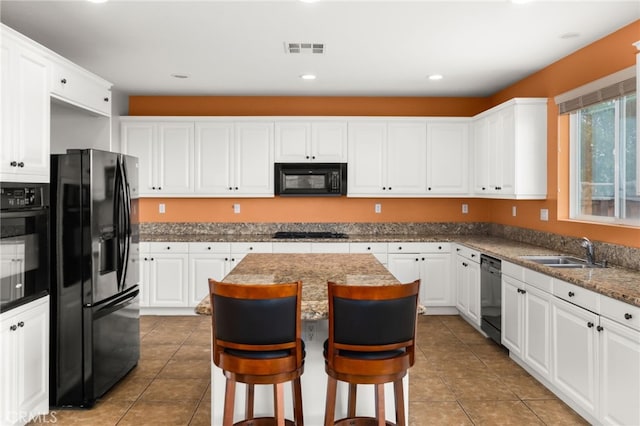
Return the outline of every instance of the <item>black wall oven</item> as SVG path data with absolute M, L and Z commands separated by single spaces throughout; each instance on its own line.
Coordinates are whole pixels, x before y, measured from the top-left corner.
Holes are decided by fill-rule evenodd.
M 0 236 L 0 312 L 4 312 L 48 294 L 50 289 L 49 244 L 49 183 L 25 183 L 3 182 L 0 185 Z

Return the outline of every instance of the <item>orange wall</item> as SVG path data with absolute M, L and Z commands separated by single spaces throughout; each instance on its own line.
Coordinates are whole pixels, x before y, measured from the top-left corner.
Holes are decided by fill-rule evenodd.
M 178 199 L 142 199 L 140 207 L 141 220 L 147 222 L 309 222 L 317 223 L 328 222 L 486 222 L 489 218 L 487 206 L 489 200 L 473 199 L 369 199 L 339 197 L 335 198 L 322 198 L 318 197 L 298 198 L 277 197 L 261 199 Z M 158 214 L 158 203 L 165 203 L 166 214 Z M 469 214 L 461 214 L 462 202 L 469 205 Z M 374 211 L 374 203 L 381 203 L 382 212 L 377 215 Z M 233 204 L 240 204 L 240 214 L 233 214 Z
M 342 197 L 338 199 L 313 198 L 233 199 L 142 199 L 140 208 L 142 222 L 226 222 L 414 222 L 487 221 L 574 236 L 588 235 L 592 239 L 636 247 L 640 247 L 640 229 L 636 228 L 569 222 L 565 220 L 567 208 L 565 199 L 568 187 L 567 125 L 559 126 L 557 109 L 553 100 L 554 96 L 635 64 L 636 49 L 631 45 L 640 39 L 640 21 L 637 21 L 566 57 L 488 98 L 350 97 L 226 97 L 204 96 L 130 96 L 129 103 L 129 115 L 206 116 L 226 115 L 231 116 L 257 115 L 310 116 L 470 116 L 514 97 L 550 97 L 548 115 L 548 200 L 526 201 L 459 199 L 355 199 Z M 540 208 L 549 208 L 550 220 L 546 223 L 539 220 Z M 460 213 L 462 201 L 469 204 L 470 211 L 467 216 Z M 382 214 L 375 214 L 372 207 L 375 202 L 382 202 Z M 166 204 L 166 214 L 157 214 L 159 201 Z M 241 214 L 234 214 L 231 207 L 235 203 L 241 204 Z M 517 207 L 517 217 L 512 216 L 512 206 Z

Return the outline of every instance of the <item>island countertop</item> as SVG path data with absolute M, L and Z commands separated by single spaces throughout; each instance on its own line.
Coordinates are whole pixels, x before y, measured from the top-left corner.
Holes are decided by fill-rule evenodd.
M 253 284 L 286 283 L 300 280 L 303 284 L 302 293 L 302 320 L 315 320 L 327 318 L 328 313 L 327 290 L 327 282 L 332 281 L 342 284 L 379 286 L 400 284 L 398 280 L 371 254 L 249 254 L 224 278 L 223 282 Z M 196 307 L 196 313 L 206 315 L 212 314 L 208 296 Z

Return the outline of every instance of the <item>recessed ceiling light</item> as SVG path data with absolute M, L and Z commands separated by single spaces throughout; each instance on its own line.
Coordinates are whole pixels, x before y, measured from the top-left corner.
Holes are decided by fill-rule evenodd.
M 185 79 L 189 78 L 189 76 L 185 74 L 179 74 L 175 73 L 170 76 L 173 77 L 177 79 Z
M 576 32 L 568 32 L 561 35 L 560 36 L 561 39 L 569 39 L 576 38 L 580 36 L 580 34 Z
M 315 3 L 319 1 L 320 0 L 299 0 L 300 2 L 307 3 Z
M 511 0 L 511 3 L 516 4 L 524 4 L 533 2 L 535 0 Z
M 433 74 L 428 76 L 429 80 L 435 81 L 443 79 L 443 75 L 439 74 Z
M 300 75 L 300 78 L 304 80 L 315 80 L 317 78 L 316 75 L 312 74 L 302 74 L 304 75 Z
M 104 3 L 108 1 L 109 0 L 86 0 L 92 3 Z

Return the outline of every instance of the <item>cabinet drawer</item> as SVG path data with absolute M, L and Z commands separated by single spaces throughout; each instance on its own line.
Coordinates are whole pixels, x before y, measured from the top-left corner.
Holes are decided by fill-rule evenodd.
M 149 245 L 149 252 L 154 253 L 158 253 L 165 252 L 169 253 L 173 252 L 178 253 L 188 253 L 189 243 L 183 242 L 150 242 Z
M 288 243 L 285 242 L 281 243 L 273 243 L 273 253 L 311 253 L 311 243 L 297 242 L 290 242 Z
M 264 253 L 272 253 L 272 243 L 268 242 L 235 242 L 231 244 L 231 252 L 235 254 Z
M 465 258 L 474 262 L 479 263 L 480 261 L 480 252 L 476 250 L 461 245 L 457 245 L 455 249 L 455 252 L 459 255 Z
M 205 253 L 230 253 L 230 243 L 212 242 L 192 242 L 188 244 L 188 253 L 198 253 L 200 254 Z
M 388 253 L 437 253 L 441 252 L 445 253 L 451 251 L 450 243 L 432 242 L 425 243 L 425 242 L 395 242 L 393 243 L 388 243 Z
M 312 243 L 311 248 L 311 253 L 349 253 L 349 243 Z
M 520 281 L 524 281 L 524 272 L 525 268 L 515 264 L 508 262 L 503 261 L 501 265 L 502 274 L 516 279 Z
M 567 282 L 553 278 L 553 294 L 558 297 L 595 313 L 599 313 L 599 294 L 594 292 Z
M 547 275 L 526 268 L 522 268 L 524 269 L 524 282 L 527 284 L 552 294 L 553 288 L 553 278 Z M 585 289 L 580 288 L 584 291 Z
M 102 113 L 109 116 L 111 115 L 111 98 L 110 85 L 93 75 L 84 70 L 61 63 L 54 63 L 52 68 L 51 91 L 53 94 L 74 104 L 88 108 Z
M 617 322 L 632 328 L 636 330 L 640 330 L 640 307 L 635 306 L 600 294 L 600 314 Z
M 387 243 L 379 243 L 361 242 L 356 243 L 350 243 L 349 246 L 350 253 L 372 253 L 383 254 L 381 253 L 387 254 Z

